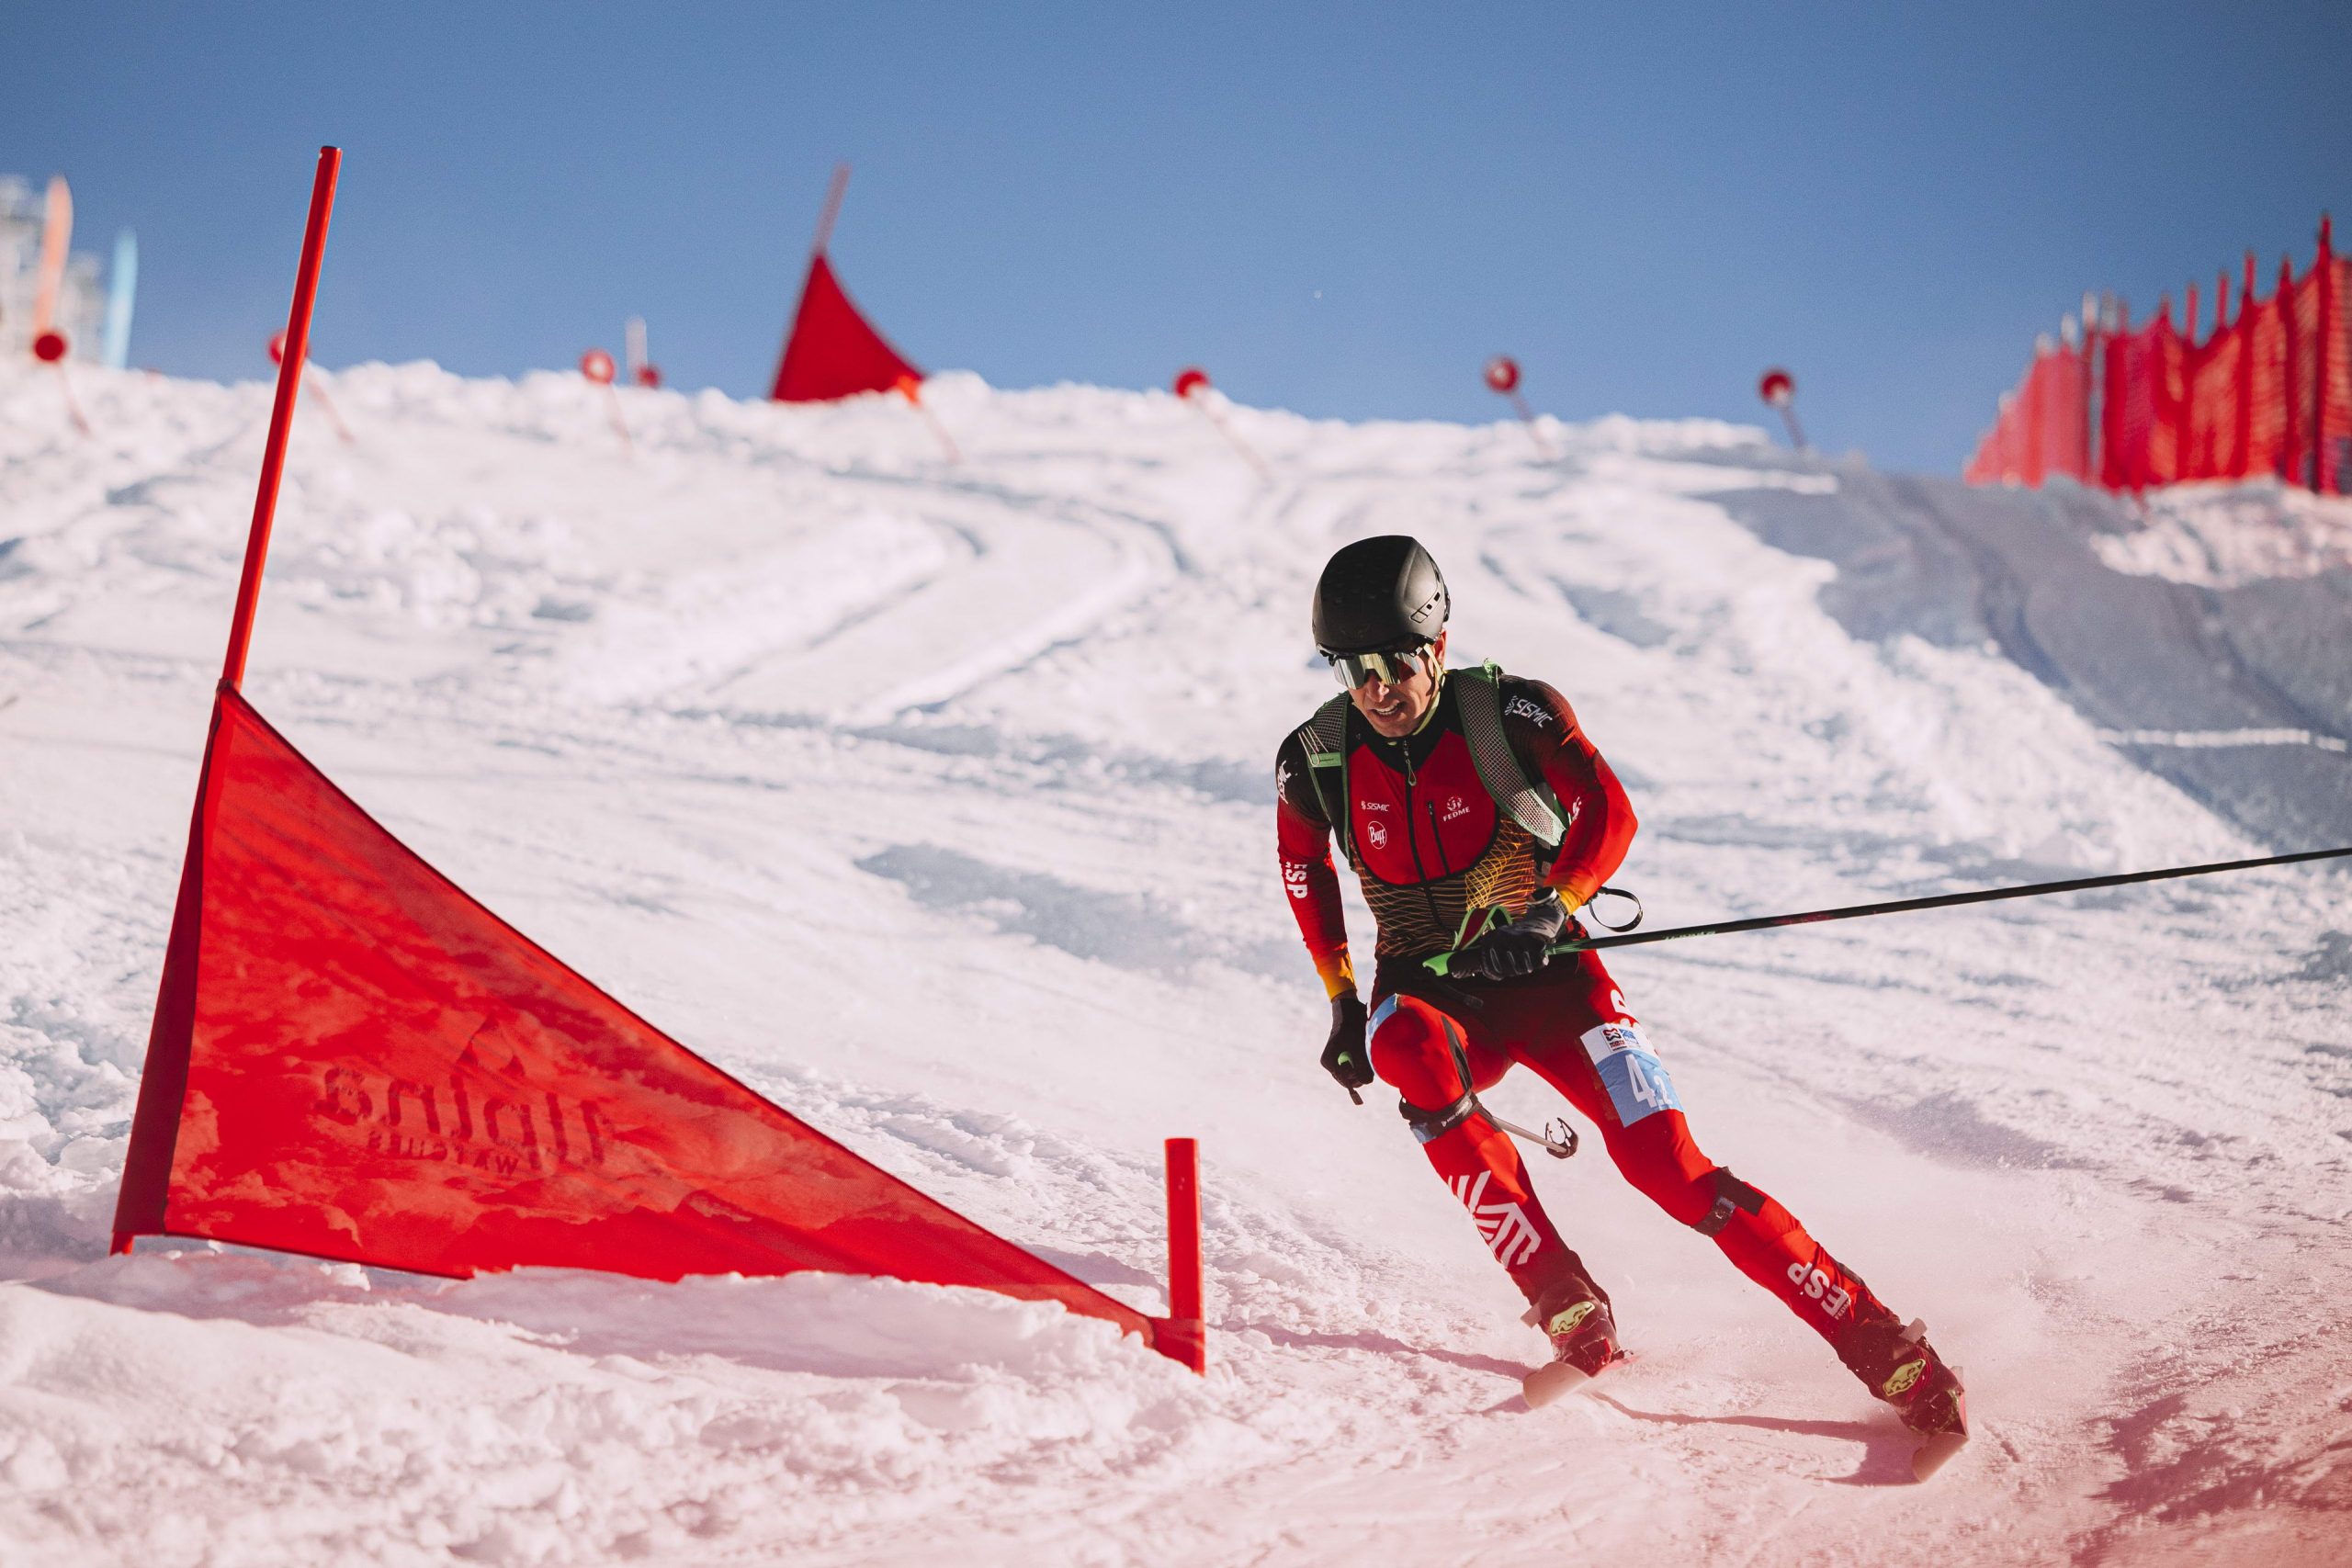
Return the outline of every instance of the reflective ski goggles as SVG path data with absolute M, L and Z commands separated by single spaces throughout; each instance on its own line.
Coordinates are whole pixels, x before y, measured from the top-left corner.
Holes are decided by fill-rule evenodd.
M 1433 645 L 1425 643 L 1408 649 L 1389 649 L 1353 653 L 1326 655 L 1340 685 L 1351 691 L 1375 679 L 1386 685 L 1399 685 L 1416 674 L 1433 674 L 1437 666 Z

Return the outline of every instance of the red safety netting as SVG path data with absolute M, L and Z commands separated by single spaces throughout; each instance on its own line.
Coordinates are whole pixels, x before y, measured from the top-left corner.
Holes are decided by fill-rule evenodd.
M 773 400 L 794 401 L 828 400 L 872 391 L 887 391 L 922 379 L 922 373 L 896 351 L 865 318 L 842 288 L 822 249 L 814 254 L 771 393 Z
M 595 1269 L 663 1280 L 712 1272 L 775 1275 L 811 1269 L 975 1287 L 1059 1303 L 1154 1339 L 1154 1322 L 970 1222 L 834 1143 L 654 1029 L 491 913 L 390 836 L 224 685 L 217 703 L 116 1223 L 117 1234 L 197 1236 L 451 1277 L 531 1264 Z
M 2081 347 L 2043 345 L 1962 471 L 1967 482 L 2039 485 L 2051 474 L 2064 474 L 2122 491 L 2183 481 L 2275 476 L 2289 483 L 2338 494 L 2352 473 L 2352 327 L 2346 298 L 2352 290 L 2352 263 L 2334 255 L 2328 225 L 2323 220 L 2317 260 L 2300 280 L 2284 262 L 2271 297 L 2256 299 L 2255 265 L 2249 256 L 2232 318 L 2229 279 L 2217 287 L 2214 331 L 2198 342 L 2196 289 L 2189 290 L 2188 331 L 2175 329 L 2168 303 L 2136 332 L 2124 321 L 2088 324 Z

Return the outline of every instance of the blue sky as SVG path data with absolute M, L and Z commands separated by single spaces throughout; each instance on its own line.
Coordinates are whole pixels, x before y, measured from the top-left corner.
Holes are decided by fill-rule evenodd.
M 1487 354 L 1514 353 L 1535 406 L 1560 414 L 1762 416 L 1752 385 L 1768 363 L 1793 368 L 1810 435 L 1894 468 L 1954 472 L 2031 345 L 2089 286 L 2121 290 L 2138 310 L 2257 248 L 2267 278 L 2285 250 L 2304 261 L 2323 206 L 2352 220 L 2352 5 L 1763 6 L 1693 0 L 1663 6 L 17 6 L 5 25 L 10 86 L 0 101 L 0 170 L 73 181 L 84 249 L 133 226 L 142 247 L 134 363 L 224 379 L 263 375 L 262 343 L 283 319 L 315 147 L 335 141 L 346 159 L 313 349 L 322 364 L 427 357 L 468 374 L 565 365 L 641 313 L 672 383 L 753 395 L 768 384 L 831 164 L 856 167 L 832 254 L 851 291 L 905 352 L 928 368 L 971 367 L 997 385 L 1157 385 L 1197 361 L 1236 399 L 1323 415 L 1492 419 L 1503 410 L 1476 377 Z

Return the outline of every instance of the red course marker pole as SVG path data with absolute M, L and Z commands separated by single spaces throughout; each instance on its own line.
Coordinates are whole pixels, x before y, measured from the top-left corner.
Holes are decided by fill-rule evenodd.
M 1217 429 L 1224 437 L 1250 465 L 1263 482 L 1273 483 L 1274 474 L 1268 463 L 1232 426 L 1216 404 L 1206 395 L 1214 389 L 1206 372 L 1197 367 L 1186 367 L 1172 380 L 1171 389 L 1178 398 L 1198 409 Z
M 901 375 L 895 383 L 895 388 L 922 418 L 941 444 L 949 463 L 961 463 L 961 452 L 949 433 L 932 409 L 922 400 L 920 394 L 920 379 L 913 375 Z
M 340 160 L 340 150 L 329 145 L 321 149 L 296 286 L 291 305 L 254 513 L 221 679 L 231 690 L 239 689 L 244 671 L 261 575 L 268 546 L 294 410 L 307 355 L 309 334 Z
M 1555 455 L 1536 426 L 1533 412 L 1520 390 L 1521 372 L 1516 361 L 1509 355 L 1498 355 L 1491 358 L 1483 368 L 1482 377 L 1489 389 L 1508 398 L 1530 435 L 1540 455 L 1548 460 Z
M 1196 1372 L 1205 1371 L 1205 1330 L 1204 1314 L 1204 1272 L 1197 1144 L 1193 1138 L 1166 1139 L 1166 1178 L 1169 1216 L 1170 1280 L 1170 1315 L 1159 1333 L 1168 1342 L 1160 1348 Z
M 356 437 L 342 418 L 328 392 L 323 374 L 306 361 L 302 367 L 303 382 L 345 444 L 356 444 Z M 286 333 L 282 331 L 272 335 L 266 346 L 272 365 L 282 363 L 286 343 Z
M 1790 372 L 1774 367 L 1767 370 L 1759 379 L 1758 391 L 1761 400 L 1780 412 L 1789 434 L 1792 447 L 1799 451 L 1809 450 L 1793 410 L 1794 381 Z
M 612 355 L 602 348 L 593 348 L 582 353 L 578 367 L 585 378 L 605 389 L 608 402 L 608 412 L 611 424 L 626 452 L 633 456 L 633 446 L 615 386 L 616 367 Z
M 62 333 L 52 329 L 43 331 L 36 336 L 31 346 L 34 356 L 41 362 L 51 365 L 57 371 L 67 409 L 76 428 L 86 438 L 94 434 L 73 392 L 65 366 L 69 346 L 68 339 Z

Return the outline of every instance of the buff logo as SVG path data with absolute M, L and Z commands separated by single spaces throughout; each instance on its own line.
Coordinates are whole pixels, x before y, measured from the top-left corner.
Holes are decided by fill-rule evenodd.
M 1532 700 L 1523 695 L 1512 698 L 1504 707 L 1505 716 L 1523 718 L 1532 723 L 1540 728 L 1548 727 L 1554 716 Z
M 1365 837 L 1375 849 L 1385 849 L 1389 840 L 1389 830 L 1385 823 L 1376 820 L 1366 824 Z

